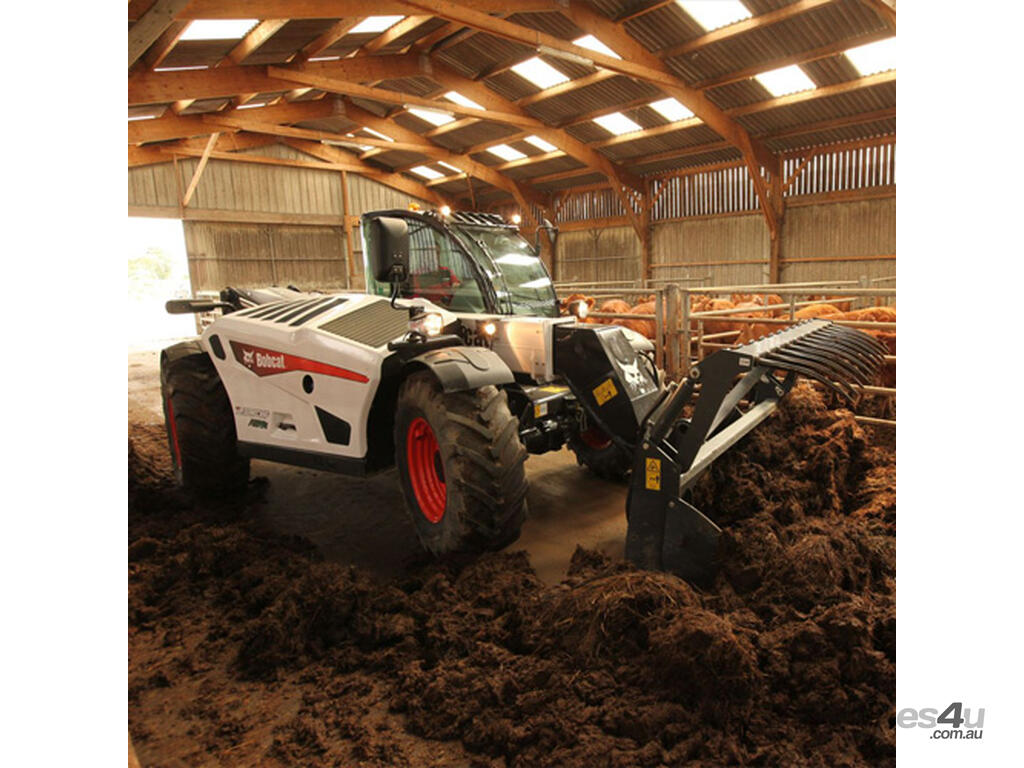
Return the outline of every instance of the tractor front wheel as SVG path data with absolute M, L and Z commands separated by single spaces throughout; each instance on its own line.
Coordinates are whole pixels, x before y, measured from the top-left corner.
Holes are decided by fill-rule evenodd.
M 199 497 L 222 497 L 242 492 L 247 486 L 249 475 L 249 459 L 239 455 L 233 411 L 223 384 L 210 358 L 197 342 L 186 342 L 165 350 L 161 357 L 161 388 L 167 437 L 176 480 L 185 490 Z
M 517 539 L 525 517 L 527 485 L 524 466 L 527 454 L 518 438 L 518 423 L 509 410 L 505 393 L 490 385 L 468 392 L 445 393 L 433 375 L 425 371 L 412 376 L 404 382 L 399 394 L 395 422 L 396 461 L 406 505 L 423 546 L 434 555 L 501 549 Z
M 624 480 L 632 469 L 632 456 L 613 442 L 610 436 L 598 427 L 591 425 L 585 430 L 574 432 L 569 435 L 568 444 L 576 456 L 578 463 L 587 467 L 591 472 L 604 479 L 618 482 Z

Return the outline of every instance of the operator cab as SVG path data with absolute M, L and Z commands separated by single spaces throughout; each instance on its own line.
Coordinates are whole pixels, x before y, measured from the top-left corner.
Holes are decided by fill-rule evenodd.
M 361 224 L 367 293 L 384 296 L 391 296 L 392 284 L 377 281 L 367 255 L 375 252 L 377 231 L 373 223 L 377 218 L 402 219 L 408 226 L 408 277 L 400 284 L 398 296 L 406 299 L 423 298 L 454 313 L 515 315 L 553 317 L 559 316 L 558 302 L 550 276 L 534 247 L 520 235 L 517 227 L 495 214 L 457 212 L 447 217 L 438 213 L 398 209 L 373 212 L 362 217 Z

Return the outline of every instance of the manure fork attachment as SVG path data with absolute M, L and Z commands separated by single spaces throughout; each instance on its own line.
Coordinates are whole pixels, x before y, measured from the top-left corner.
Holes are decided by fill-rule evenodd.
M 809 320 L 740 347 L 719 351 L 694 366 L 681 384 L 650 413 L 642 427 L 627 502 L 628 529 L 625 556 L 645 569 L 668 570 L 698 584 L 709 584 L 716 572 L 720 527 L 685 499 L 686 493 L 712 462 L 768 417 L 801 375 L 821 382 L 852 402 L 858 397 L 851 384 L 869 385 L 883 361 L 886 348 L 868 334 L 821 320 Z M 699 384 L 699 389 L 691 420 L 682 419 L 682 413 Z

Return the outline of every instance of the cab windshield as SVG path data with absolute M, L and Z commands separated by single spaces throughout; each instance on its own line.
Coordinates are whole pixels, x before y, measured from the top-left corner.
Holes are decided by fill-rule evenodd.
M 469 244 L 480 262 L 492 278 L 499 307 L 510 314 L 555 317 L 559 315 L 556 295 L 549 275 L 543 263 L 535 254 L 532 247 L 525 239 L 512 229 L 460 225 L 455 228 Z

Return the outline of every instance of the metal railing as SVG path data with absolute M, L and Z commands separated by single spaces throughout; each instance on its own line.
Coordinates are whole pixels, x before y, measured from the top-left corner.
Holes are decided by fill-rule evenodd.
M 573 293 L 584 292 L 595 299 L 595 307 L 613 298 L 653 297 L 654 313 L 615 313 L 591 311 L 589 318 L 610 321 L 644 321 L 653 322 L 656 363 L 673 380 L 680 380 L 694 363 L 704 358 L 707 352 L 735 346 L 748 325 L 773 326 L 775 331 L 793 323 L 800 308 L 823 303 L 846 305 L 843 311 L 876 306 L 895 299 L 897 289 L 868 287 L 894 278 L 850 280 L 687 287 L 674 282 L 662 285 L 639 286 L 633 283 L 611 287 L 605 282 L 590 289 L 584 284 L 555 284 L 560 297 Z M 755 308 L 749 307 L 694 312 L 692 308 L 694 296 L 719 296 L 745 293 L 780 296 L 784 303 Z M 866 330 L 895 331 L 896 322 L 836 320 L 837 324 Z M 896 387 L 864 386 L 858 388 L 864 396 L 896 398 Z M 895 427 L 895 420 L 855 413 L 858 422 Z M 715 321 L 741 327 L 710 333 L 706 332 L 704 324 Z M 896 355 L 885 355 L 886 364 L 895 366 Z

